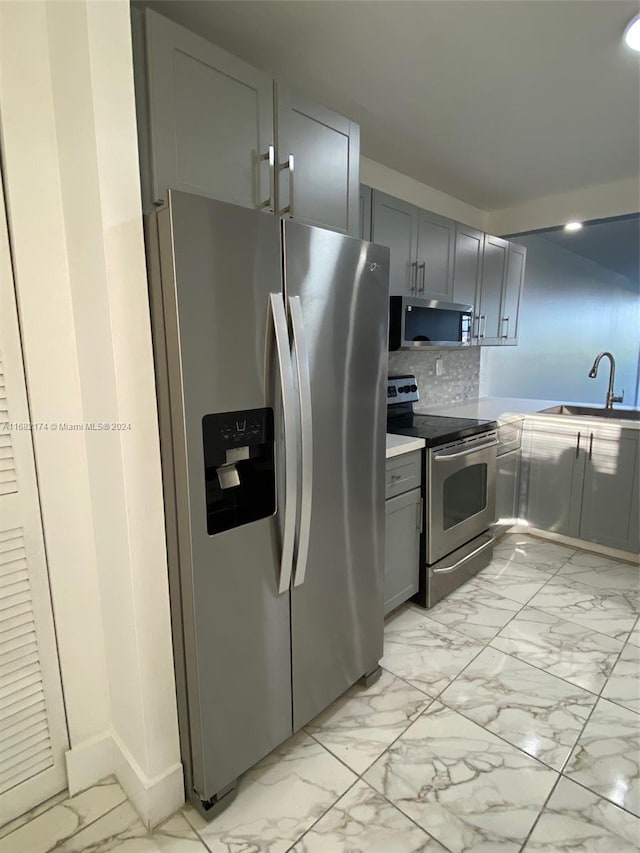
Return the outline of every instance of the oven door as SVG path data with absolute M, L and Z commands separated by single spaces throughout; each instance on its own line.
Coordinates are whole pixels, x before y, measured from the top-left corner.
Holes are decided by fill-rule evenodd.
M 427 463 L 428 499 L 427 524 L 428 535 L 427 546 L 427 561 L 430 565 L 480 534 L 496 521 L 495 514 L 496 450 L 498 442 L 495 430 L 429 451 Z

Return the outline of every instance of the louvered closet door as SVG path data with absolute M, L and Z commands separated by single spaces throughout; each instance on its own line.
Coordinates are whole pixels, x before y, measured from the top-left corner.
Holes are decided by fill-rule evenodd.
M 66 787 L 64 755 L 68 743 L 40 513 L 31 433 L 27 430 L 7 429 L 7 422 L 28 423 L 29 416 L 9 249 L 6 217 L 0 183 L 0 826 Z

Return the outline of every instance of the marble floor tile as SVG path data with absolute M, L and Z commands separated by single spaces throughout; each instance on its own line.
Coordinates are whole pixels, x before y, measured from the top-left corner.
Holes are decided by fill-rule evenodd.
M 575 747 L 564 771 L 565 775 L 614 803 L 640 817 L 640 719 L 636 713 L 600 698 L 586 726 Z
M 535 538 L 526 534 L 508 534 L 497 542 L 494 548 L 494 557 L 516 562 L 520 562 L 547 572 L 555 572 L 574 554 L 576 549 Z
M 366 773 L 363 778 L 452 852 L 489 853 L 519 850 L 557 777 L 556 773 L 481 727 L 435 701 Z
M 623 646 L 621 642 L 569 621 L 531 607 L 525 607 L 491 642 L 491 646 L 594 693 L 599 693 L 612 669 Z
M 520 610 L 522 605 L 495 593 L 474 582 L 465 584 L 429 610 L 429 616 L 433 619 L 457 630 L 477 640 L 486 642 L 496 635 L 501 628 Z
M 2 853 L 44 853 L 53 849 L 58 850 L 65 841 L 76 833 L 99 819 L 120 804 L 125 803 L 126 797 L 122 789 L 112 776 L 108 779 L 73 797 L 67 798 L 19 826 L 2 840 Z
M 375 684 L 367 688 L 357 684 L 311 722 L 305 728 L 311 735 L 358 774 L 364 772 L 380 755 L 413 721 L 428 705 L 431 700 L 424 693 L 384 670 Z
M 593 587 L 599 591 L 611 594 L 618 592 L 633 596 L 636 602 L 640 602 L 640 566 L 592 553 L 577 551 L 557 573 L 558 578 L 566 578 Z
M 628 642 L 637 646 L 640 646 L 640 618 L 639 618 L 634 628 L 629 635 Z
M 471 584 L 477 584 L 501 596 L 521 604 L 526 604 L 544 585 L 553 574 L 537 568 L 528 566 L 524 563 L 510 561 L 498 558 L 494 558 L 490 564 L 465 585 L 467 587 Z
M 62 844 L 55 847 L 55 853 L 207 853 L 206 848 L 193 829 L 181 814 L 174 815 L 151 833 L 145 828 L 130 803 L 125 802 L 106 815 L 68 839 Z
M 456 679 L 441 695 L 440 700 L 515 746 L 557 770 L 561 769 L 572 750 L 596 701 L 595 695 L 492 648 L 486 648 Z
M 65 789 L 24 814 L 0 826 L 0 839 L 19 828 L 21 826 L 30 822 L 40 815 L 49 810 L 54 806 L 69 799 L 69 791 Z
M 482 644 L 433 620 L 423 611 L 407 608 L 391 616 L 385 623 L 384 657 L 381 662 L 382 667 L 400 677 L 432 697 L 436 697 L 481 650 Z
M 303 837 L 292 849 L 292 853 L 447 853 L 443 847 L 363 781 L 359 780 Z
M 640 820 L 602 798 L 567 779 L 561 778 L 523 850 L 527 853 L 538 851 L 542 853 L 637 853 L 640 836 Z
M 630 642 L 627 642 L 611 674 L 603 691 L 602 696 L 640 714 L 640 648 Z
M 305 732 L 299 732 L 265 758 L 241 778 L 236 799 L 209 824 L 191 809 L 184 813 L 212 853 L 226 853 L 240 851 L 284 853 L 324 814 L 356 780 L 357 776 Z
M 556 575 L 530 600 L 529 605 L 561 618 L 570 620 L 605 635 L 624 641 L 634 626 L 638 615 L 638 605 L 633 595 L 620 592 L 612 593 L 602 592 L 590 586 Z

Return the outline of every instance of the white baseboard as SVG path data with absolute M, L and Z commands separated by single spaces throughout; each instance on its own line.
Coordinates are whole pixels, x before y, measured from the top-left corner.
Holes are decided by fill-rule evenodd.
M 599 544 L 532 527 L 525 523 L 517 523 L 500 533 L 517 533 L 528 534 L 572 547 L 577 548 L 617 559 L 628 561 L 635 564 L 639 563 L 639 556 L 633 553 Z
M 113 765 L 113 749 L 111 732 L 108 731 L 75 745 L 65 753 L 69 793 L 72 797 L 79 792 L 88 788 L 114 772 Z
M 144 773 L 117 734 L 112 733 L 112 740 L 113 771 L 135 809 L 146 827 L 151 829 L 181 808 L 185 801 L 182 763 L 178 763 L 160 775 L 150 779 Z
M 65 753 L 69 791 L 72 796 L 110 775 L 114 774 L 146 827 L 152 829 L 179 809 L 185 802 L 182 764 L 178 763 L 160 775 L 151 779 L 147 777 L 116 733 L 110 731 L 75 746 Z

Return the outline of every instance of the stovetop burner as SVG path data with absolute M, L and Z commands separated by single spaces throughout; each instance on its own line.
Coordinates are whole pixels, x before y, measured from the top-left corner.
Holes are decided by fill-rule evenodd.
M 419 399 L 415 378 L 411 375 L 391 376 L 388 381 L 387 433 L 423 438 L 427 447 L 435 447 L 449 442 L 490 431 L 496 428 L 496 422 L 488 420 L 419 414 L 413 412 L 413 403 Z

